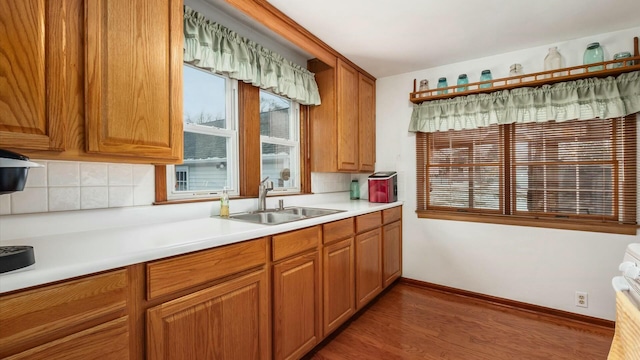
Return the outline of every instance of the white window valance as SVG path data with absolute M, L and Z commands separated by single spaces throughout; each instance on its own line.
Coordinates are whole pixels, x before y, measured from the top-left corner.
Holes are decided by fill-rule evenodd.
M 524 87 L 485 94 L 476 94 L 440 100 L 427 101 L 414 106 L 409 128 L 409 132 L 430 132 L 479 128 L 499 124 L 556 121 L 616 118 L 640 112 L 640 70 L 613 77 L 603 78 L 592 78 L 570 81 L 537 87 Z
M 313 73 L 252 41 L 239 35 L 218 23 L 208 20 L 201 14 L 186 6 L 184 6 L 184 62 L 214 72 L 226 73 L 231 78 L 240 80 L 289 98 L 305 105 L 320 105 L 320 98 L 316 81 Z

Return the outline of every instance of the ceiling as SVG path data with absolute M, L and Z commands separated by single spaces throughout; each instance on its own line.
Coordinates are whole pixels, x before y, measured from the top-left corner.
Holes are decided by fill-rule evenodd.
M 640 0 L 536 0 L 445 0 L 327 0 L 311 1 L 289 0 L 267 0 L 274 6 L 369 73 L 379 78 L 492 55 L 624 29 L 640 26 Z

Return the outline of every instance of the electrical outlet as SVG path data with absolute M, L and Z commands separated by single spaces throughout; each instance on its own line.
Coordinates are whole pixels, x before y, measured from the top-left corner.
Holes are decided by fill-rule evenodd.
M 588 308 L 588 294 L 589 293 L 585 292 L 576 291 L 575 296 L 575 304 L 577 307 L 581 307 Z

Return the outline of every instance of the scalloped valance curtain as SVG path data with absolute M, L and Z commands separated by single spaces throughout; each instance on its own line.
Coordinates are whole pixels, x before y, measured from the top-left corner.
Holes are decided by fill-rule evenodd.
M 261 88 L 270 90 L 279 95 L 287 97 L 305 105 L 320 105 L 320 98 L 316 81 L 313 73 L 252 41 L 241 36 L 218 23 L 208 20 L 201 14 L 186 6 L 184 6 L 184 61 L 195 66 L 215 72 L 226 73 L 229 77 L 240 80 Z
M 613 118 L 626 116 L 640 111 L 640 70 L 602 79 L 594 78 L 563 82 L 534 88 L 527 87 L 498 91 L 487 94 L 476 94 L 441 100 L 427 101 L 414 106 L 409 128 L 409 132 L 430 132 L 481 128 L 494 124 L 502 124 L 572 120 L 576 119 L 583 120 L 598 118 Z

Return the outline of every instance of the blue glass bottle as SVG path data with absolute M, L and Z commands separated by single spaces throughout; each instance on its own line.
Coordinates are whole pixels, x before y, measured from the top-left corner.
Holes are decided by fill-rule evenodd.
M 448 85 L 446 77 L 440 77 L 438 81 L 437 88 L 444 88 L 448 87 Z M 437 92 L 439 95 L 442 94 L 447 94 L 448 92 L 448 90 L 441 90 Z
M 488 70 L 484 70 L 481 72 L 480 81 L 480 82 L 492 80 L 492 76 L 491 71 L 487 69 Z M 488 83 L 486 83 L 479 85 L 479 88 L 488 88 L 492 87 L 492 83 L 490 82 Z
M 588 45 L 584 53 L 583 60 L 583 64 L 591 64 L 605 61 L 604 60 L 604 52 L 602 48 L 598 42 L 595 42 Z M 590 67 L 589 66 L 588 71 L 597 71 L 605 69 L 603 65 L 596 66 Z
M 467 74 L 460 74 L 457 81 L 457 85 L 464 85 L 468 84 L 469 81 L 468 80 Z M 469 90 L 467 86 L 461 86 L 456 89 L 457 92 L 461 92 Z

